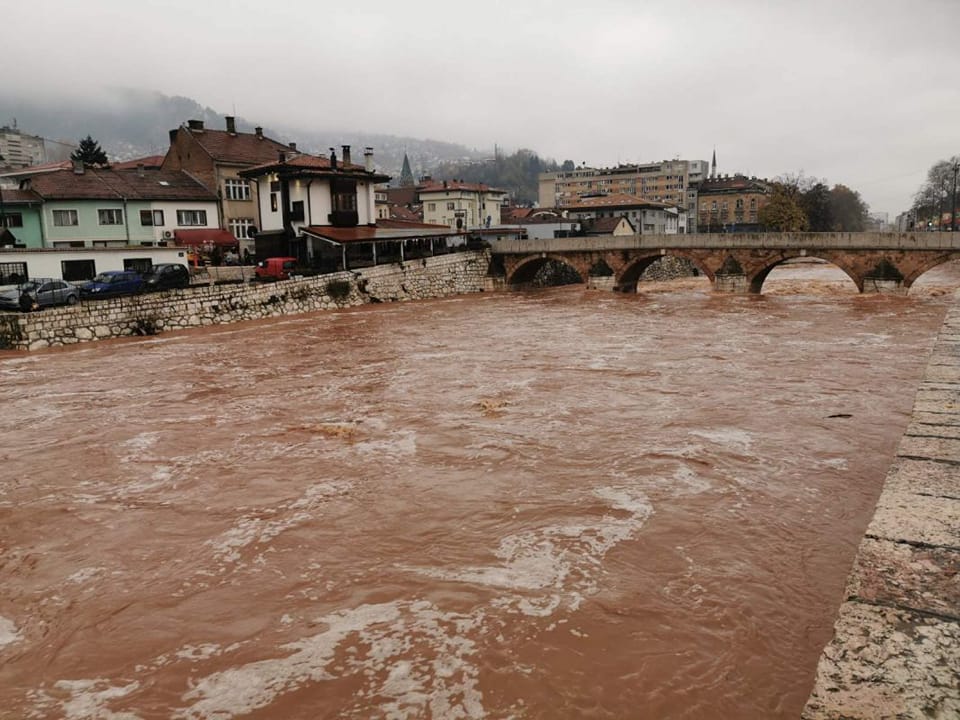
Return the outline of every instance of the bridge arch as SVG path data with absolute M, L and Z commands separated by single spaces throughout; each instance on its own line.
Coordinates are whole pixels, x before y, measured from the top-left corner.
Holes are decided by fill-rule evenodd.
M 562 254 L 541 253 L 543 254 L 527 257 L 522 260 L 507 274 L 506 283 L 510 286 L 518 286 L 532 284 L 539 270 L 551 261 L 562 264 L 575 272 L 580 279 L 579 282 L 585 283 L 589 270 L 579 266 L 581 264 Z
M 663 253 L 659 249 L 650 252 L 631 257 L 628 263 L 622 267 L 616 278 L 616 289 L 622 292 L 633 293 L 637 292 L 638 285 L 641 277 L 646 270 L 657 261 L 667 257 L 677 258 L 689 261 L 699 272 L 713 282 L 715 273 L 701 261 L 697 255 L 680 250 Z
M 946 252 L 932 257 L 924 258 L 921 262 L 915 263 L 914 267 L 905 272 L 903 277 L 902 284 L 906 291 L 921 277 L 931 270 L 946 263 L 960 258 L 960 253 L 954 252 Z
M 765 265 L 749 276 L 749 293 L 754 294 L 761 294 L 763 285 L 772 270 L 790 260 L 801 258 L 814 258 L 826 262 L 842 271 L 854 284 L 859 292 L 863 292 L 863 277 L 851 268 L 830 253 L 794 252 L 796 253 L 785 253 L 773 262 Z

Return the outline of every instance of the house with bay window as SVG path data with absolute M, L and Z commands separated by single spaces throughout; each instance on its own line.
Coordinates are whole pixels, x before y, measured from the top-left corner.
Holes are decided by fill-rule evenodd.
M 329 271 L 389 261 L 397 261 L 447 251 L 450 241 L 462 243 L 466 233 L 442 225 L 384 219 L 378 222 L 376 206 L 376 185 L 389 181 L 389 177 L 375 170 L 372 148 L 365 149 L 363 165 L 353 163 L 349 146 L 344 145 L 339 159 L 334 150 L 326 157 L 280 151 L 272 162 L 241 171 L 240 175 L 256 186 L 259 230 L 255 239 L 257 257 L 294 256 L 302 264 Z
M 238 132 L 234 117 L 227 116 L 224 130 L 207 128 L 201 120 L 190 120 L 184 125 L 169 132 L 170 146 L 161 166 L 163 170 L 186 171 L 217 196 L 217 212 L 212 224 L 227 230 L 239 240 L 243 248 L 253 252 L 253 231 L 257 227 L 258 187 L 240 174 L 243 170 L 276 160 L 279 152 L 295 152 L 296 144 L 285 145 L 265 136 L 262 128 L 257 127 L 253 133 Z
M 107 168 L 86 168 L 80 163 L 73 168 L 38 174 L 22 181 L 20 192 L 36 198 L 39 205 L 39 244 L 29 242 L 29 246 L 52 248 L 117 247 L 129 245 L 153 246 L 176 245 L 179 231 L 206 228 L 217 229 L 217 196 L 186 173 L 159 170 L 145 171 L 141 168 L 120 170 Z

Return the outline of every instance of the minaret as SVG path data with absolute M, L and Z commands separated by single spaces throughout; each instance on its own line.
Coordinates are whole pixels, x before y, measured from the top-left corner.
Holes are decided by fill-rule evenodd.
M 413 187 L 415 184 L 412 172 L 407 154 L 405 152 L 399 183 L 399 187 Z
M 710 178 L 715 180 L 717 176 L 717 168 L 716 151 L 714 147 L 712 159 L 711 173 Z

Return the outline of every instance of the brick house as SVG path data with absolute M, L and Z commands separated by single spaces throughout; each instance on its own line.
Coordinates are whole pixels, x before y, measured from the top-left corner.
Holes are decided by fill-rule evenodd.
M 163 170 L 184 170 L 197 179 L 218 196 L 218 225 L 230 231 L 240 242 L 242 248 L 254 252 L 251 229 L 256 227 L 257 210 L 259 202 L 256 183 L 251 183 L 239 174 L 242 170 L 275 161 L 280 153 L 295 149 L 295 144 L 286 145 L 264 136 L 262 128 L 257 127 L 253 133 L 237 132 L 235 118 L 227 116 L 225 130 L 215 130 L 204 127 L 203 121 L 191 120 L 185 125 L 170 131 L 170 147 L 161 166 Z

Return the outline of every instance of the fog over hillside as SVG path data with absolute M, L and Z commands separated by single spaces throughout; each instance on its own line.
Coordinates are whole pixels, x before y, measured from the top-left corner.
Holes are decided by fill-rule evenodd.
M 0 89 L 0 126 L 15 124 L 24 132 L 74 144 L 89 134 L 98 141 L 112 159 L 123 160 L 166 152 L 169 145 L 169 131 L 191 119 L 203 120 L 208 128 L 223 129 L 229 110 L 220 112 L 191 98 L 165 95 L 159 92 L 124 88 L 112 88 L 67 99 L 47 96 L 9 95 Z M 299 149 L 307 152 L 326 154 L 329 148 L 349 144 L 355 148 L 374 147 L 376 167 L 396 178 L 400 176 L 404 151 L 408 154 L 415 176 L 429 172 L 440 163 L 479 159 L 493 155 L 493 149 L 478 151 L 454 143 L 364 132 L 360 129 L 342 130 L 335 128 L 297 128 L 295 118 L 281 127 L 237 116 L 237 128 L 250 133 L 256 125 L 261 125 L 268 136 L 285 143 L 296 142 Z

